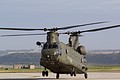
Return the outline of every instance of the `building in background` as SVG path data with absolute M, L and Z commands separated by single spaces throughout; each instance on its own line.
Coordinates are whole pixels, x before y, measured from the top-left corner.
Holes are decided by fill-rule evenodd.
M 14 66 L 13 64 L 13 69 L 21 69 L 22 67 L 22 65 L 20 64 L 15 64 Z
M 35 65 L 28 65 L 28 69 L 35 69 Z
M 15 64 L 14 66 L 13 64 L 13 69 L 35 69 L 36 66 L 34 65 L 27 65 Z

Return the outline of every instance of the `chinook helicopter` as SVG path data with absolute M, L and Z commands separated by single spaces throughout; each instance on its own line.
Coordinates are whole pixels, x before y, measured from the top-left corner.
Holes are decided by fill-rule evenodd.
M 87 71 L 88 69 L 87 65 L 86 56 L 85 56 L 87 53 L 84 46 L 82 46 L 79 42 L 79 37 L 82 36 L 81 33 L 92 32 L 94 32 L 108 29 L 120 27 L 120 25 L 117 25 L 105 27 L 100 28 L 92 29 L 81 31 L 77 31 L 69 32 L 71 31 L 65 32 L 58 32 L 58 30 L 65 30 L 69 29 L 74 28 L 85 26 L 98 24 L 105 23 L 106 23 L 106 21 L 104 22 L 98 22 L 85 24 L 79 25 L 70 26 L 58 28 L 48 28 L 38 29 L 22 28 L 0 28 L 0 30 L 12 30 L 29 31 L 34 31 L 38 30 L 47 32 L 48 33 L 32 34 L 23 34 L 7 35 L 1 35 L 2 37 L 13 36 L 21 36 L 38 35 L 47 35 L 46 40 L 46 42 L 41 42 L 37 41 L 36 43 L 37 45 L 42 47 L 40 63 L 45 69 L 43 72 L 42 70 L 42 76 L 48 76 L 49 74 L 49 72 L 47 70 L 48 68 L 51 72 L 56 73 L 56 79 L 59 79 L 61 73 L 62 74 L 70 74 L 70 76 L 76 76 L 76 74 L 84 74 L 85 79 L 89 78 L 88 77 Z M 59 41 L 59 35 L 61 34 L 65 34 L 69 35 L 69 40 L 67 44 Z

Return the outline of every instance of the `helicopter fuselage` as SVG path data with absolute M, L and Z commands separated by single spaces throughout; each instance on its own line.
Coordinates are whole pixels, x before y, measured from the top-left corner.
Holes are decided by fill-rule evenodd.
M 72 72 L 73 71 L 74 71 L 79 74 L 86 73 L 87 69 L 86 64 L 86 60 L 84 55 L 82 55 L 75 50 L 74 51 L 73 47 L 71 47 L 68 45 L 61 42 L 57 43 L 45 43 L 41 53 L 41 57 L 40 64 L 41 65 L 46 68 L 55 73 L 59 73 L 58 72 L 61 74 L 68 74 Z

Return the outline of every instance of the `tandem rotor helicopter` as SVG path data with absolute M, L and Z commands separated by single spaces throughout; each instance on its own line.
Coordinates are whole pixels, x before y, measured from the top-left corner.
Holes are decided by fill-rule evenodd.
M 40 65 L 41 65 L 46 69 L 43 71 L 42 72 L 42 76 L 48 76 L 49 74 L 49 72 L 47 70 L 48 68 L 51 72 L 56 73 L 56 79 L 59 79 L 61 73 L 62 74 L 70 74 L 72 76 L 76 76 L 76 74 L 84 74 L 85 79 L 89 78 L 87 72 L 88 68 L 86 64 L 87 63 L 86 58 L 86 56 L 85 56 L 87 53 L 84 46 L 82 46 L 79 42 L 79 37 L 80 37 L 82 33 L 90 32 L 94 32 L 108 29 L 120 27 L 120 25 L 116 25 L 105 27 L 100 28 L 92 29 L 87 30 L 79 31 L 57 32 L 60 30 L 65 30 L 69 29 L 74 28 L 85 26 L 98 24 L 105 23 L 107 22 L 105 21 L 103 22 L 98 22 L 85 24 L 79 25 L 69 26 L 65 27 L 53 28 L 34 29 L 26 28 L 0 28 L 0 30 L 12 30 L 29 31 L 44 31 L 47 33 L 33 34 L 23 34 L 7 35 L 1 35 L 2 37 L 11 36 L 21 36 L 38 35 L 47 35 L 46 40 L 46 42 L 37 42 L 35 43 L 39 46 L 42 46 L 41 57 L 40 61 Z M 68 43 L 64 43 L 59 41 L 59 35 L 61 34 L 67 34 L 69 35 L 69 39 Z

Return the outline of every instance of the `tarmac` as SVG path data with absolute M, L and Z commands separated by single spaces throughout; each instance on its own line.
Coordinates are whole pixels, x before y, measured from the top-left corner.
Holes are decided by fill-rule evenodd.
M 77 74 L 77 76 L 76 77 L 72 77 L 69 75 L 64 74 L 60 74 L 60 76 L 59 80 L 115 80 L 120 80 L 120 73 L 118 72 L 88 72 L 88 79 L 85 79 L 83 74 Z M 41 73 L 0 73 L 0 80 L 57 80 L 59 79 L 54 78 L 56 77 L 56 74 L 52 73 L 51 74 L 50 72 L 48 77 L 42 77 Z

